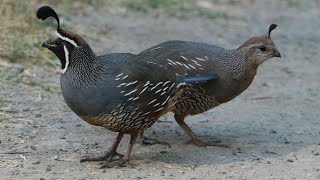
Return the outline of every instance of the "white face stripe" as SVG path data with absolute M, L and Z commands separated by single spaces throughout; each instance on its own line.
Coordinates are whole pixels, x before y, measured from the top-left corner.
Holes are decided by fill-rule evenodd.
M 57 32 L 54 33 L 58 36 L 56 37 L 58 37 L 63 40 L 68 42 L 73 45 L 73 46 L 78 47 L 78 46 L 75 41 L 72 40 L 68 38 L 63 36 Z
M 64 47 L 65 57 L 65 62 L 66 60 L 65 66 L 61 71 L 61 72 L 63 75 L 66 71 L 68 67 L 69 63 L 69 54 L 68 50 L 64 44 L 63 49 Z

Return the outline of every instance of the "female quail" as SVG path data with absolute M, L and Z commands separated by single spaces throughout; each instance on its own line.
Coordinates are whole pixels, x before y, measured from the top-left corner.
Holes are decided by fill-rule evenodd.
M 177 77 L 181 77 L 183 82 L 189 84 L 182 86 L 182 91 L 177 98 L 177 102 L 175 102 L 173 109 L 169 109 L 174 113 L 175 120 L 191 138 L 190 143 L 200 146 L 219 146 L 226 147 L 227 145 L 211 142 L 202 142 L 187 125 L 184 120 L 187 115 L 193 115 L 201 113 L 213 108 L 221 104 L 231 100 L 247 89 L 253 80 L 256 74 L 258 66 L 267 60 L 273 57 L 282 57 L 270 37 L 270 32 L 278 26 L 272 23 L 269 28 L 268 34 L 257 37 L 253 37 L 236 49 L 226 49 L 212 45 L 202 43 L 181 41 L 168 41 L 152 47 L 137 55 L 143 59 L 152 59 L 152 63 L 161 65 L 165 67 L 170 71 L 176 73 Z M 209 82 L 197 83 L 196 79 L 200 80 L 200 77 L 211 77 Z

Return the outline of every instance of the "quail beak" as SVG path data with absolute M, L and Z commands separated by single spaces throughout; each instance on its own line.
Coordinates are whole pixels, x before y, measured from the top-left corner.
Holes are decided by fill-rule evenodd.
M 281 56 L 280 52 L 276 49 L 273 50 L 273 55 L 274 57 L 278 57 L 281 58 Z
M 42 47 L 47 48 L 51 47 L 50 46 L 47 42 L 46 40 L 44 43 L 43 41 Z

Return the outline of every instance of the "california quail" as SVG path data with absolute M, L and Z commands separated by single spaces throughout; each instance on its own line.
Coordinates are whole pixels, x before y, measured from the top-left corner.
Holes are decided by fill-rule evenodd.
M 65 101 L 72 111 L 82 119 L 91 124 L 104 127 L 112 131 L 119 132 L 115 142 L 108 153 L 103 158 L 89 158 L 85 160 L 108 160 L 103 166 L 108 167 L 116 165 L 121 166 L 128 162 L 133 145 L 139 132 L 144 129 L 151 126 L 161 115 L 169 111 L 171 102 L 175 100 L 173 97 L 179 92 L 178 84 L 174 73 L 167 73 L 167 68 L 163 66 L 156 64 L 129 53 L 116 53 L 99 56 L 96 56 L 86 41 L 78 35 L 72 32 L 64 30 L 60 28 L 59 18 L 55 11 L 49 6 L 43 6 L 37 10 L 37 18 L 44 20 L 51 16 L 56 19 L 58 25 L 57 30 L 49 39 L 42 44 L 43 47 L 47 48 L 51 51 L 60 59 L 62 71 L 60 82 L 63 96 Z M 122 156 L 116 152 L 116 150 L 124 134 L 130 134 L 131 138 L 127 151 L 124 157 L 115 161 L 116 156 Z
M 168 41 L 150 48 L 140 53 L 139 56 L 144 59 L 151 59 L 152 63 L 164 66 L 175 73 L 182 78 L 181 82 L 191 83 L 183 86 L 183 92 L 177 97 L 177 101 L 171 110 L 174 114 L 175 119 L 182 128 L 191 138 L 190 142 L 199 146 L 205 146 L 209 145 L 216 146 L 227 146 L 222 144 L 205 142 L 201 141 L 187 125 L 184 120 L 187 115 L 193 115 L 201 113 L 213 108 L 221 104 L 231 100 L 246 90 L 253 80 L 257 70 L 258 66 L 270 58 L 275 57 L 282 57 L 270 37 L 271 32 L 278 25 L 271 24 L 267 35 L 263 35 L 259 37 L 253 37 L 239 47 L 231 50 L 207 44 L 194 42 L 176 41 Z M 193 78 L 201 75 L 203 77 L 211 76 L 211 80 L 204 83 L 197 84 Z
M 46 5 L 37 10 L 37 17 L 44 20 L 50 17 L 55 18 L 58 24 L 57 30 L 42 46 L 47 48 L 51 51 L 60 59 L 62 71 L 60 82 L 63 96 L 68 106 L 81 118 L 91 124 L 104 127 L 108 129 L 119 133 L 110 151 L 103 158 L 94 158 L 86 160 L 99 160 L 104 159 L 108 162 L 103 165 L 108 167 L 116 165 L 121 166 L 129 161 L 133 145 L 139 132 L 149 127 L 162 115 L 170 111 L 174 112 L 177 121 L 195 142 L 200 142 L 184 121 L 184 116 L 201 113 L 222 103 L 230 100 L 238 95 L 250 85 L 256 72 L 258 65 L 272 57 L 281 57 L 270 37 L 270 33 L 276 26 L 271 24 L 268 36 L 252 38 L 237 49 L 233 50 L 228 50 L 211 45 L 201 43 L 178 41 L 169 41 L 148 49 L 137 55 L 126 53 L 114 53 L 100 56 L 96 56 L 86 41 L 77 34 L 61 29 L 58 16 L 54 10 Z M 130 134 L 131 138 L 126 155 L 115 162 L 115 156 L 123 156 L 115 152 L 124 134 Z

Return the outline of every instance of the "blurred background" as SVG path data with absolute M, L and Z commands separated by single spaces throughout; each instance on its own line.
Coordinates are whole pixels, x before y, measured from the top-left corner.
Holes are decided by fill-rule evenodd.
M 320 179 L 320 111 L 320 67 L 320 30 L 320 0 L 82 0 L 78 1 L 64 0 L 0 0 L 0 169 L 1 179 L 58 179 L 62 177 L 66 179 L 127 179 L 160 178 L 211 179 L 215 177 L 219 179 L 294 179 Z M 83 155 L 101 153 L 110 147 L 116 134 L 105 129 L 89 125 L 75 116 L 65 104 L 60 92 L 60 62 L 55 56 L 41 45 L 56 29 L 56 22 L 52 19 L 45 21 L 38 20 L 35 15 L 36 9 L 43 5 L 50 5 L 56 10 L 60 18 L 62 28 L 78 33 L 89 43 L 96 54 L 105 54 L 113 52 L 121 52 L 138 53 L 151 46 L 173 39 L 208 43 L 227 48 L 236 48 L 253 36 L 259 36 L 267 33 L 269 25 L 273 23 L 278 24 L 277 29 L 272 32 L 271 36 L 282 55 L 282 59 L 271 59 L 260 67 L 252 85 L 236 99 L 205 113 L 187 118 L 187 122 L 202 139 L 219 138 L 224 143 L 232 145 L 230 149 L 212 148 L 200 148 L 183 144 L 187 137 L 175 122 L 171 113 L 165 116 L 146 132 L 172 144 L 171 148 L 156 145 L 148 147 L 136 145 L 132 158 L 140 162 L 136 169 L 114 169 L 105 171 L 98 169 L 98 165 L 94 163 L 79 164 L 79 160 Z M 121 145 L 119 150 L 123 151 L 126 147 Z

